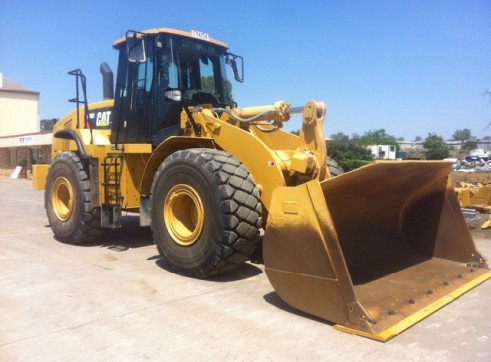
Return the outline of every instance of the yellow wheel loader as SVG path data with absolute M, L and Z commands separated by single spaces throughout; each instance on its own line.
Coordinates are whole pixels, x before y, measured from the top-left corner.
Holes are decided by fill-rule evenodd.
M 266 273 L 277 294 L 292 307 L 335 323 L 338 329 L 384 341 L 412 325 L 491 276 L 483 256 L 477 251 L 467 228 L 449 178 L 450 164 L 445 162 L 376 162 L 353 172 L 331 177 L 326 164 L 327 155 L 323 127 L 326 108 L 323 102 L 310 101 L 303 107 L 292 107 L 286 100 L 264 106 L 241 108 L 234 102 L 226 68 L 230 67 L 236 81 L 243 82 L 243 58 L 228 52 L 228 46 L 199 31 L 187 32 L 169 29 L 154 29 L 143 32 L 131 31 L 114 43 L 119 59 L 114 89 L 112 73 L 107 64 L 102 64 L 104 100 L 88 105 L 86 95 L 85 78 L 80 69 L 70 72 L 76 79 L 75 109 L 54 126 L 51 164 L 46 181 L 45 204 L 50 225 L 57 240 L 77 244 L 101 238 L 107 229 L 121 227 L 122 211 L 139 213 L 142 227 L 150 225 L 160 255 L 180 273 L 206 277 L 231 270 L 249 259 L 260 240 L 260 230 L 264 228 L 263 255 Z M 303 125 L 299 137 L 281 130 L 282 126 L 295 113 L 302 113 Z

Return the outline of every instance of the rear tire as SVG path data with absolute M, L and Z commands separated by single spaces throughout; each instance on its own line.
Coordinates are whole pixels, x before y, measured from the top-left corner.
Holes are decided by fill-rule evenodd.
M 203 278 L 231 270 L 248 260 L 259 240 L 259 230 L 262 226 L 261 205 L 259 193 L 251 174 L 241 162 L 226 152 L 209 149 L 189 149 L 176 152 L 167 158 L 160 166 L 155 175 L 151 191 L 152 197 L 152 218 L 151 225 L 155 242 L 162 256 L 177 272 Z
M 45 206 L 49 223 L 56 238 L 63 242 L 76 244 L 80 244 L 96 240 L 104 235 L 105 231 L 101 228 L 100 211 L 100 207 L 93 207 L 91 197 L 90 182 L 88 174 L 83 166 L 79 157 L 74 152 L 63 152 L 56 157 L 52 162 L 47 176 L 45 196 Z

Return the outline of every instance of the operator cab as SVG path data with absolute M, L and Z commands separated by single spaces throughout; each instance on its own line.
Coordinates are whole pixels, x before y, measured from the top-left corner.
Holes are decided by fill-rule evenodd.
M 111 128 L 111 142 L 115 144 L 128 143 L 152 143 L 155 147 L 168 137 L 181 134 L 180 115 L 184 107 L 208 104 L 217 107 L 235 106 L 232 96 L 232 84 L 227 78 L 226 65 L 231 65 L 236 81 L 243 82 L 243 62 L 241 57 L 227 52 L 227 45 L 211 38 L 206 34 L 194 31 L 190 33 L 168 29 L 156 29 L 143 32 L 128 31 L 125 38 L 118 40 L 113 46 L 119 50 L 118 72 L 116 79 L 115 98 Z

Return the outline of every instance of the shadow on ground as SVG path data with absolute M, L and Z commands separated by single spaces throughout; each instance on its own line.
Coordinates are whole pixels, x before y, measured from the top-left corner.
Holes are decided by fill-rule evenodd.
M 140 220 L 139 215 L 127 215 L 122 217 L 122 227 L 117 229 L 111 230 L 109 232 L 99 245 L 119 251 L 117 247 L 131 249 L 148 246 L 154 244 L 151 230 L 149 226 L 144 227 L 140 226 Z
M 202 280 L 209 282 L 221 283 L 241 280 L 253 277 L 262 273 L 261 269 L 249 263 L 243 263 L 245 264 L 238 265 L 237 268 L 233 270 L 220 275 L 214 276 Z M 160 257 L 156 256 L 149 259 L 156 259 L 155 263 L 159 267 L 163 269 L 168 272 L 176 274 L 180 274 L 181 276 L 195 279 L 196 277 L 192 275 L 184 275 L 177 272 L 175 268 L 164 259 Z
M 89 242 L 81 244 L 76 244 L 73 246 L 90 247 L 97 247 L 97 246 L 110 249 L 119 252 L 147 246 L 154 244 L 152 234 L 150 227 L 144 227 L 140 226 L 139 215 L 126 215 L 122 217 L 122 227 L 115 229 L 108 229 L 107 234 L 97 241 Z M 58 240 L 59 242 L 63 243 L 63 241 Z
M 121 228 L 110 230 L 101 240 L 88 243 L 73 245 L 79 247 L 97 247 L 106 248 L 114 251 L 121 252 L 147 246 L 154 245 L 152 234 L 150 227 L 144 227 L 140 226 L 140 222 L 139 215 L 123 215 L 121 222 Z M 232 271 L 205 279 L 206 281 L 220 283 L 225 282 L 236 281 L 253 277 L 262 273 L 261 269 L 251 263 L 257 264 L 262 264 L 262 245 L 259 243 L 257 249 L 251 257 L 252 261 L 238 266 Z M 146 260 L 154 260 L 157 266 L 169 272 L 177 274 L 175 268 L 171 265 L 158 254 L 155 248 L 156 254 Z M 184 276 L 194 278 L 194 276 Z
M 276 292 L 271 292 L 263 296 L 264 300 L 268 303 L 286 312 L 305 318 L 321 323 L 332 326 L 336 324 L 328 321 L 301 311 L 292 307 L 283 301 Z

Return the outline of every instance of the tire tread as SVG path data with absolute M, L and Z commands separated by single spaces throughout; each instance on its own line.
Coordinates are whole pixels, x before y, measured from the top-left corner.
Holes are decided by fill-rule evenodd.
M 191 270 L 178 270 L 185 274 L 189 273 L 201 278 L 212 276 L 231 270 L 248 260 L 258 244 L 262 225 L 262 206 L 259 193 L 256 187 L 253 177 L 244 164 L 231 155 L 223 151 L 211 149 L 188 149 L 175 152 L 166 159 L 159 167 L 154 177 L 151 193 L 154 194 L 154 188 L 159 177 L 169 164 L 177 159 L 189 161 L 201 167 L 209 172 L 211 182 L 215 184 L 218 196 L 217 204 L 222 214 L 224 229 L 216 245 L 213 256 L 209 258 L 209 262 L 199 268 Z
M 61 153 L 52 161 L 51 166 L 58 162 L 63 162 L 67 164 L 73 172 L 81 192 L 80 199 L 81 203 L 80 208 L 80 215 L 79 219 L 75 221 L 77 225 L 73 233 L 69 236 L 55 235 L 60 240 L 64 242 L 76 244 L 82 244 L 100 239 L 106 232 L 101 226 L 100 213 L 97 206 L 92 202 L 91 197 L 90 178 L 79 157 L 73 152 L 70 151 Z M 48 198 L 51 194 L 47 189 L 45 195 L 46 199 L 45 204 L 46 209 L 49 207 Z M 47 180 L 47 186 L 51 184 L 52 175 L 49 172 Z M 74 185 L 76 190 L 78 185 Z M 48 218 L 49 220 L 49 214 L 47 209 Z

